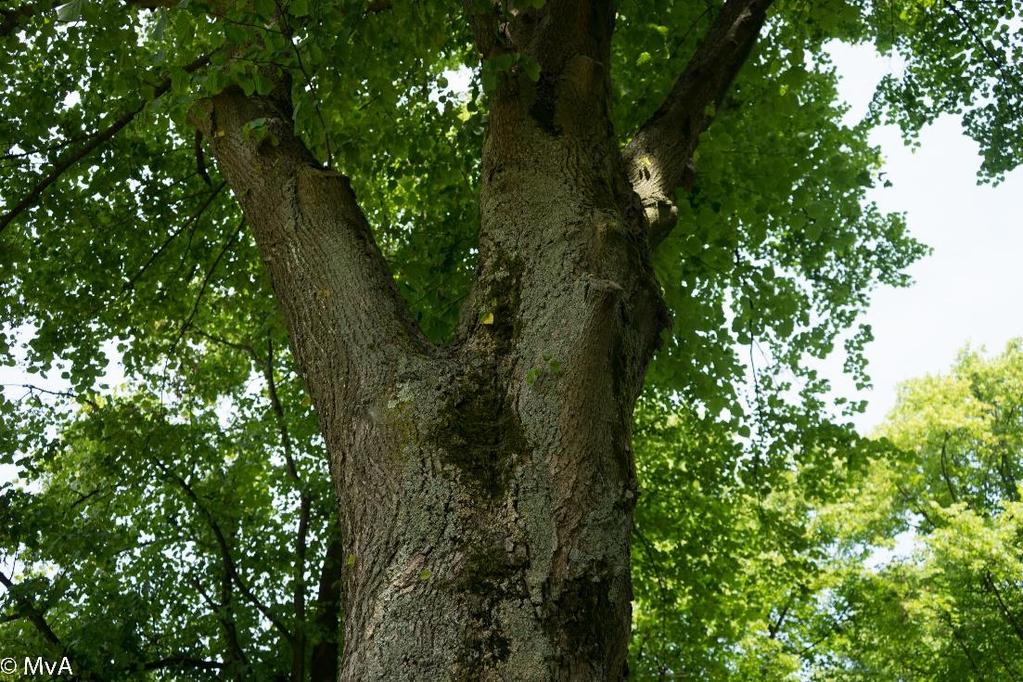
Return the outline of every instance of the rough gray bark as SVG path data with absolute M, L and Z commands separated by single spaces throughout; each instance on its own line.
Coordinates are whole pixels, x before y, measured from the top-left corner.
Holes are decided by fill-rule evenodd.
M 667 318 L 650 263 L 650 227 L 630 164 L 618 148 L 608 113 L 610 42 L 615 12 L 607 1 L 549 0 L 542 9 L 469 14 L 482 56 L 513 50 L 528 55 L 541 66 L 538 83 L 511 71 L 491 98 L 490 124 L 482 159 L 478 277 L 453 344 L 437 348 L 425 342 L 406 312 L 346 178 L 317 164 L 293 133 L 287 83 L 265 98 L 227 90 L 194 116 L 249 220 L 288 325 L 293 350 L 317 410 L 341 507 L 344 636 L 340 680 L 594 680 L 624 678 L 630 618 L 629 543 L 636 486 L 630 440 L 632 414 L 645 371 Z M 274 139 L 252 139 L 243 126 L 264 117 Z M 641 153 L 652 155 L 652 133 L 642 133 Z M 732 77 L 715 80 L 725 89 Z

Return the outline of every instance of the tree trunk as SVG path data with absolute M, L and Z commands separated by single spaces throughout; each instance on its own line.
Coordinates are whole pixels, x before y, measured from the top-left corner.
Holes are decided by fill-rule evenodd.
M 470 342 L 440 357 L 412 359 L 392 369 L 386 389 L 364 403 L 332 447 L 346 545 L 343 680 L 611 680 L 623 678 L 630 621 L 629 533 L 636 491 L 628 434 L 636 391 L 636 355 L 648 353 L 631 339 L 627 299 L 618 286 L 582 269 L 565 283 L 560 314 L 544 314 L 551 304 L 524 285 L 546 264 L 521 262 L 505 275 L 509 294 L 497 290 L 493 324 L 481 323 Z
M 342 176 L 316 168 L 284 139 L 275 148 L 253 147 L 241 133 L 215 136 L 214 125 L 231 131 L 274 110 L 235 93 L 218 97 L 207 127 L 232 186 L 253 183 L 259 190 L 239 193 L 288 322 L 295 355 L 317 407 L 341 507 L 344 637 L 340 680 L 587 680 L 623 678 L 630 622 L 629 536 L 636 491 L 630 440 L 631 416 L 647 362 L 666 319 L 649 263 L 641 204 L 628 185 L 624 164 L 606 128 L 595 132 L 582 103 L 567 98 L 539 119 L 514 97 L 494 106 L 494 128 L 484 153 L 480 263 L 477 285 L 466 307 L 457 343 L 439 349 L 426 344 L 400 315 L 377 323 L 393 305 L 393 286 L 367 258 L 376 256 L 361 214 L 350 214 L 336 197 L 355 199 Z M 335 274 L 361 293 L 358 306 L 341 306 Z
M 615 14 L 608 1 L 561 0 L 507 13 L 497 4 L 466 2 L 474 37 L 483 59 L 515 51 L 520 57 L 489 96 L 488 132 L 482 155 L 478 273 L 454 343 L 440 348 L 427 342 L 407 314 L 346 177 L 320 167 L 293 133 L 288 83 L 265 98 L 228 90 L 194 113 L 250 223 L 289 328 L 293 351 L 317 409 L 341 508 L 344 641 L 339 680 L 616 680 L 624 677 L 630 620 L 630 534 L 636 486 L 630 435 L 633 408 L 667 315 L 650 265 L 650 246 L 675 223 L 671 189 L 684 182 L 696 138 L 709 123 L 708 105 L 720 100 L 756 38 L 770 0 L 729 0 L 667 101 L 622 155 L 608 115 L 610 43 Z M 271 133 L 255 140 L 245 124 L 256 119 Z
M 346 546 L 343 680 L 612 680 L 624 678 L 631 611 L 630 536 L 636 489 L 630 434 L 633 408 L 649 358 L 666 319 L 650 265 L 642 206 L 631 186 L 607 116 L 607 47 L 613 18 L 609 6 L 566 3 L 550 8 L 546 28 L 526 18 L 508 28 L 512 40 L 536 59 L 542 72 L 535 84 L 513 70 L 492 97 L 489 132 L 483 152 L 479 267 L 476 286 L 466 307 L 457 344 L 432 353 L 413 354 L 382 370 L 377 393 L 368 395 L 330 441 Z
M 630 437 L 632 411 L 646 365 L 664 317 L 646 259 L 639 205 L 627 191 L 624 170 L 611 146 L 550 134 L 534 118 L 509 112 L 517 129 L 511 153 L 489 141 L 484 163 L 483 230 L 479 283 L 469 305 L 461 343 L 440 353 L 409 356 L 396 366 L 382 368 L 381 392 L 367 397 L 331 442 L 346 548 L 343 680 L 612 680 L 624 677 L 630 617 L 629 537 L 636 492 Z

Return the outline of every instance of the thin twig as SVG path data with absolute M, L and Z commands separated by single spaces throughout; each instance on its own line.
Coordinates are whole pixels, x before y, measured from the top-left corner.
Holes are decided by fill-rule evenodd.
M 226 537 L 213 515 L 203 503 L 191 486 L 185 479 L 173 472 L 157 457 L 153 461 L 165 476 L 177 484 L 198 509 L 206 520 L 217 542 L 225 569 L 250 603 L 290 641 L 292 636 L 288 629 L 280 620 L 251 590 L 243 579 L 232 556 Z
M 213 189 L 199 206 L 179 228 L 173 231 L 132 277 L 121 288 L 126 291 L 133 288 L 137 282 L 148 269 L 162 254 L 172 241 L 178 237 L 182 232 L 197 221 L 212 204 L 217 195 L 222 191 L 226 184 L 222 182 Z
M 81 394 L 70 391 L 63 391 L 48 389 L 31 384 L 23 383 L 5 383 L 0 385 L 4 387 L 19 388 L 25 389 L 30 393 L 36 392 L 56 396 L 75 399 L 83 402 L 98 410 L 100 407 L 95 401 Z
M 240 233 L 245 224 L 245 218 L 242 219 L 234 232 L 225 242 L 205 276 L 201 285 L 200 290 L 194 302 L 189 315 L 180 329 L 178 334 L 169 351 L 172 355 L 185 332 L 190 328 L 199 308 L 201 301 L 210 282 L 221 260 Z

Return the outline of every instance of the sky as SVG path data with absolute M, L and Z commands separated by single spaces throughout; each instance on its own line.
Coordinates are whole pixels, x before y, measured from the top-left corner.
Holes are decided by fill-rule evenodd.
M 914 285 L 904 289 L 882 288 L 876 291 L 864 321 L 872 326 L 875 339 L 866 352 L 874 388 L 866 393 L 856 393 L 852 381 L 842 375 L 839 361 L 826 363 L 824 370 L 839 394 L 869 399 L 867 411 L 854 421 L 861 433 L 868 434 L 894 405 L 897 385 L 905 379 L 946 372 L 965 344 L 997 354 L 1011 337 L 1023 336 L 1023 278 L 1021 274 L 1023 244 L 1023 168 L 1016 169 L 998 186 L 976 184 L 980 158 L 977 144 L 963 135 L 958 119 L 947 115 L 921 132 L 919 149 L 906 147 L 896 127 L 883 127 L 872 132 L 872 143 L 881 147 L 891 188 L 874 190 L 871 196 L 883 210 L 904 212 L 911 234 L 934 250 L 909 269 Z M 829 51 L 841 77 L 839 93 L 853 107 L 848 116 L 851 121 L 863 115 L 880 77 L 900 67 L 894 60 L 876 55 L 872 48 L 834 44 Z

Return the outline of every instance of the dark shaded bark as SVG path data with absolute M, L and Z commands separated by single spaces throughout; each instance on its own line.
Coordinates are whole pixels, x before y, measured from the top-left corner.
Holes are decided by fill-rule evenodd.
M 292 347 L 320 419 L 338 495 L 344 556 L 340 584 L 345 619 L 340 680 L 611 680 L 624 678 L 631 612 L 630 539 L 636 484 L 630 441 L 632 414 L 648 362 L 668 321 L 650 262 L 650 226 L 630 163 L 617 146 L 608 107 L 610 46 L 615 14 L 609 1 L 549 0 L 541 9 L 478 11 L 479 3 L 470 3 L 470 20 L 483 57 L 514 50 L 540 66 L 536 81 L 514 68 L 504 74 L 491 99 L 489 127 L 482 156 L 478 274 L 453 344 L 437 348 L 426 342 L 407 313 L 346 177 L 318 165 L 293 132 L 287 82 L 268 97 L 249 97 L 234 89 L 209 100 L 194 116 L 250 223 L 288 326 Z M 669 104 L 632 147 L 642 155 L 656 154 L 653 130 L 676 126 L 676 104 Z M 329 674 L 330 647 L 312 663 L 316 676 Z M 266 121 L 266 135 L 245 128 L 256 118 Z M 685 87 L 676 87 L 672 98 L 688 97 Z M 329 601 L 330 589 L 321 586 L 321 601 Z
M 341 584 L 343 560 L 343 551 L 338 529 L 333 526 L 321 571 L 317 596 L 315 622 L 318 638 L 312 649 L 310 665 L 310 679 L 316 682 L 322 680 L 337 680 L 339 659 L 340 654 L 338 636 L 340 627 L 341 605 Z

